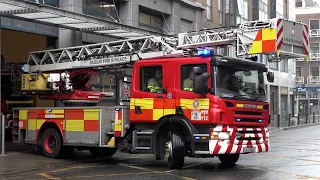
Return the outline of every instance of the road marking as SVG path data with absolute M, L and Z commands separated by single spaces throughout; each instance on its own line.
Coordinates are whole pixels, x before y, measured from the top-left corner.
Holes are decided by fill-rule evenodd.
M 40 175 L 48 179 L 53 180 L 61 180 L 61 178 L 58 178 L 48 174 L 49 173 L 41 173 L 38 175 Z
M 207 162 L 203 162 L 194 164 L 187 166 L 185 166 L 181 169 L 184 169 L 196 166 L 204 164 L 209 162 L 210 161 L 205 161 Z M 176 169 L 172 170 L 170 170 L 164 172 L 170 173 L 174 171 L 176 171 Z

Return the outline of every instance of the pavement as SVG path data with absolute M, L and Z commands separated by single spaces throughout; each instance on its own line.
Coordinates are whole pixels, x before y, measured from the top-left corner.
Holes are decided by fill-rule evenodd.
M 234 167 L 223 167 L 217 158 L 186 158 L 183 170 L 172 170 L 168 169 L 166 161 L 156 161 L 153 155 L 147 154 L 129 154 L 117 153 L 113 156 L 105 159 L 93 159 L 88 151 L 77 151 L 71 159 L 52 159 L 44 157 L 43 155 L 34 153 L 32 146 L 20 146 L 7 144 L 7 151 L 5 155 L 0 156 L 0 179 L 95 179 L 142 179 L 182 179 L 186 180 L 201 179 L 221 179 L 225 180 L 240 179 L 268 180 L 281 179 L 320 179 L 320 175 L 319 171 L 320 167 L 320 123 L 273 130 L 270 136 L 271 144 L 271 148 L 269 152 L 265 153 L 241 155 L 239 160 Z

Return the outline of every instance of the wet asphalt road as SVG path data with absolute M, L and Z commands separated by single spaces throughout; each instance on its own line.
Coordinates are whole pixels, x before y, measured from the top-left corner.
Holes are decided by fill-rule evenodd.
M 244 179 L 248 180 L 251 179 L 271 180 L 278 179 L 320 179 L 320 125 L 315 126 L 305 127 L 298 129 L 293 129 L 271 133 L 271 148 L 270 152 L 262 154 L 256 154 L 242 155 L 239 160 L 236 166 L 227 168 L 221 166 L 218 158 L 210 158 L 202 159 L 186 158 L 185 167 L 181 170 L 168 170 L 166 161 L 155 161 L 152 155 L 138 154 L 134 155 L 117 153 L 113 157 L 102 160 L 96 160 L 90 159 L 90 154 L 87 152 L 77 152 L 72 159 L 63 160 L 54 166 L 40 167 L 36 169 L 22 172 L 16 171 L 13 173 L 0 174 L 1 179 L 83 179 L 110 179 L 114 180 L 121 179 L 139 180 L 150 179 L 156 180 L 157 179 L 165 180 L 182 179 L 188 180 L 197 179 L 215 179 L 219 180 Z M 50 165 L 50 161 L 57 161 L 40 156 L 42 155 L 29 154 L 38 158 L 45 159 Z

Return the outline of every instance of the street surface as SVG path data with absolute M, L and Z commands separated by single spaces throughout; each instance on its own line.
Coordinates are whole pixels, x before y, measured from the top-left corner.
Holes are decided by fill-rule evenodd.
M 218 158 L 208 159 L 198 159 L 186 158 L 185 167 L 181 170 L 168 170 L 166 161 L 155 161 L 152 155 L 139 154 L 137 155 L 124 154 L 118 153 L 112 157 L 102 160 L 95 160 L 90 158 L 90 154 L 85 151 L 76 153 L 72 159 L 61 159 L 63 160 L 50 159 L 29 152 L 25 152 L 30 162 L 26 159 L 8 160 L 11 155 L 0 157 L 0 167 L 9 166 L 14 167 L 9 170 L 0 169 L 0 179 L 100 179 L 110 179 L 114 180 L 121 179 L 139 180 L 150 179 L 154 180 L 159 179 L 163 180 L 168 179 L 182 179 L 186 180 L 199 179 L 204 179 L 231 180 L 235 179 L 258 180 L 297 179 L 320 179 L 320 124 L 312 126 L 273 132 L 271 134 L 271 151 L 263 154 L 256 154 L 242 155 L 236 166 L 227 168 L 221 166 Z M 25 170 L 26 166 L 32 166 L 33 168 Z M 13 168 L 20 166 L 24 168 Z

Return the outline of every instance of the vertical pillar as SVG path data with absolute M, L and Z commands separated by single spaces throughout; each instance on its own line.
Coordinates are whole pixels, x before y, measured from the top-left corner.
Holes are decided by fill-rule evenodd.
M 70 29 L 59 28 L 59 32 L 58 47 L 61 48 L 73 46 L 82 45 L 82 33 L 78 31 L 68 30 Z M 73 12 L 82 13 L 82 0 L 59 0 L 59 8 L 71 11 Z
M 171 31 L 174 34 L 176 34 L 180 32 L 180 24 L 181 20 L 180 18 L 181 2 L 177 1 L 172 1 L 171 14 L 167 19 L 167 23 L 168 23 L 170 30 L 169 30 L 166 24 L 164 24 L 163 28 L 167 31 Z M 201 16 L 201 18 L 199 17 L 201 20 L 202 18 Z M 193 26 L 196 27 L 196 25 Z M 193 19 L 192 17 L 191 19 Z

